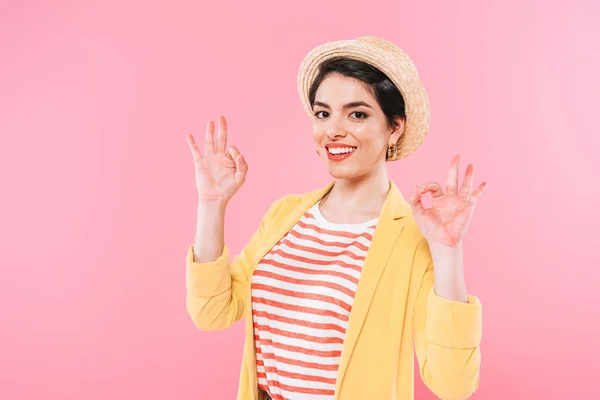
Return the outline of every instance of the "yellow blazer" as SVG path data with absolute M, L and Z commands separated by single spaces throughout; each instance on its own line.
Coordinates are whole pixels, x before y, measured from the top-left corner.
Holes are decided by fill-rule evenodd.
M 422 380 L 435 395 L 444 400 L 468 398 L 478 387 L 481 356 L 480 345 L 482 327 L 481 304 L 477 297 L 469 295 L 467 303 L 451 301 L 436 295 L 433 285 L 433 262 L 428 244 L 412 216 L 412 210 L 392 180 L 360 277 L 343 346 L 335 393 L 335 400 L 414 400 L 414 346 Z M 187 310 L 195 325 L 202 330 L 226 329 L 245 315 L 245 342 L 237 400 L 265 400 L 267 395 L 257 385 L 250 290 L 250 277 L 258 262 L 293 226 L 305 212 L 332 188 L 334 180 L 325 187 L 305 193 L 286 195 L 272 204 L 248 243 L 232 262 L 226 244 L 219 259 L 206 263 L 194 263 L 193 244 L 188 248 L 186 264 Z

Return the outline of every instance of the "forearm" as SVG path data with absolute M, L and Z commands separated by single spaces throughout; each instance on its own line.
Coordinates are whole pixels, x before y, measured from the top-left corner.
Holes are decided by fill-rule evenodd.
M 224 243 L 224 227 L 226 203 L 220 202 L 199 202 L 197 209 L 197 225 L 194 246 L 194 261 L 198 263 L 205 263 L 214 261 L 222 254 Z
M 466 399 L 477 389 L 479 382 L 479 370 L 481 362 L 481 352 L 479 347 L 481 339 L 481 305 L 479 299 L 474 296 L 469 296 L 468 302 L 453 301 L 435 293 L 434 276 L 435 267 L 431 266 L 425 275 L 418 296 L 413 322 L 415 348 L 420 368 L 420 374 L 427 387 L 441 399 Z M 441 285 L 442 292 L 445 287 Z
M 434 289 L 437 295 L 451 301 L 468 302 L 468 294 L 464 277 L 463 262 L 463 254 L 462 247 L 452 247 L 434 244 L 430 245 L 430 249 L 434 266 Z

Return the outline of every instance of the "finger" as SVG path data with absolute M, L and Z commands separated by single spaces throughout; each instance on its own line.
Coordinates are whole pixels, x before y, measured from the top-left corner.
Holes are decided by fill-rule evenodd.
M 206 128 L 205 143 L 205 147 L 204 152 L 205 156 L 206 156 L 210 154 L 214 154 L 214 124 L 212 120 L 208 122 Z
M 219 116 L 218 123 L 218 132 L 216 142 L 216 152 L 225 152 L 226 148 L 227 136 L 227 124 L 224 116 Z
M 464 180 L 459 193 L 459 196 L 463 198 L 468 199 L 471 192 L 472 184 L 473 182 L 474 168 L 473 164 L 469 164 L 466 169 L 465 176 Z
M 410 203 L 413 209 L 419 213 L 425 212 L 423 211 L 425 210 L 421 201 L 422 194 L 421 190 L 419 186 L 416 186 L 414 189 L 412 194 L 410 198 Z
M 240 153 L 236 147 L 232 146 L 231 146 L 227 149 L 226 154 L 233 162 L 236 162 L 237 157 L 241 154 Z
M 460 159 L 460 155 L 458 154 L 452 159 L 450 168 L 448 173 L 447 186 L 447 193 L 455 195 L 457 194 L 458 180 L 458 175 Z
M 487 188 L 489 183 L 485 182 L 484 182 L 476 189 L 470 197 L 469 200 L 472 205 L 475 205 L 480 197 Z
M 238 154 L 236 158 L 235 157 L 236 163 L 236 171 L 234 174 L 234 178 L 237 183 L 239 186 L 243 184 L 244 183 L 248 168 L 248 166 L 244 158 L 241 154 Z
M 419 187 L 421 190 L 422 194 L 424 194 L 428 192 L 431 192 L 432 197 L 435 198 L 443 196 L 444 194 L 440 184 L 437 182 L 427 182 Z
M 198 146 L 195 142 L 195 141 L 194 137 L 190 134 L 187 135 L 187 140 L 195 162 L 201 160 L 202 158 L 199 147 Z

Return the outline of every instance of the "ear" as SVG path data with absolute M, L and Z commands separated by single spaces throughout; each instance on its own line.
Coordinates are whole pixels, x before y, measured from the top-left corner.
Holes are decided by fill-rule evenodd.
M 402 118 L 398 117 L 396 120 L 397 124 L 397 127 L 392 131 L 390 136 L 388 145 L 391 146 L 398 142 L 399 139 L 404 132 L 405 126 L 405 122 Z

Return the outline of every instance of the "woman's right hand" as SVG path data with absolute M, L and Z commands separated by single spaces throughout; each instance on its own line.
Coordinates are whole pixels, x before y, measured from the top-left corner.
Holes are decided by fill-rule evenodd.
M 186 136 L 192 153 L 195 165 L 196 183 L 199 198 L 199 202 L 220 202 L 226 204 L 242 185 L 244 183 L 248 167 L 243 157 L 235 147 L 231 146 L 227 149 L 227 127 L 225 117 L 220 115 L 218 122 L 218 133 L 215 142 L 214 133 L 214 122 L 209 120 L 207 124 L 203 156 L 191 133 Z

